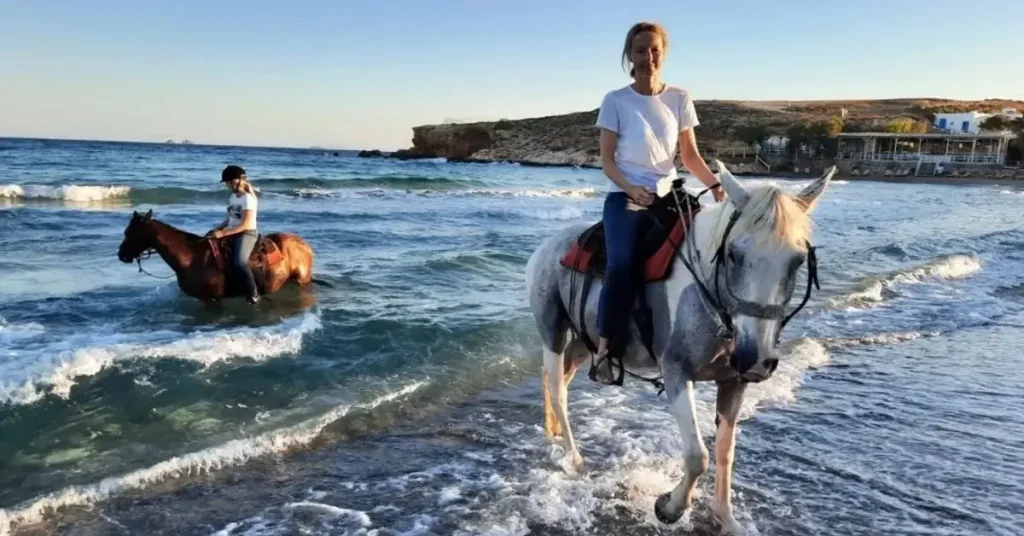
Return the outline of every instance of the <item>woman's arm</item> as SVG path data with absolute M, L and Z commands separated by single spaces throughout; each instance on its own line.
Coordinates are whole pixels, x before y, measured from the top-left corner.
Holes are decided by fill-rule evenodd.
M 246 209 L 242 211 L 242 220 L 238 226 L 216 231 L 213 235 L 218 238 L 229 236 L 250 230 L 255 228 L 255 211 Z
M 682 162 L 687 171 L 688 171 L 698 178 L 705 186 L 710 187 L 717 185 L 718 183 L 717 179 L 699 153 L 693 128 L 689 128 L 680 132 L 679 137 L 680 154 Z M 725 197 L 724 189 L 719 187 L 712 190 L 712 193 L 716 201 L 722 201 Z
M 653 194 L 645 189 L 634 185 L 629 182 L 613 160 L 617 144 L 617 134 L 613 131 L 602 128 L 600 135 L 600 155 L 603 173 L 639 205 L 646 206 L 653 202 Z

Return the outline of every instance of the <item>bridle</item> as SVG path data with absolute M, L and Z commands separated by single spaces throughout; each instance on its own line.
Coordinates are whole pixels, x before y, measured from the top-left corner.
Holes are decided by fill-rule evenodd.
M 703 278 L 699 276 L 677 244 L 672 244 L 677 257 L 692 275 L 702 295 L 709 305 L 714 310 L 719 322 L 719 335 L 723 340 L 732 341 L 735 337 L 734 316 L 740 315 L 769 320 L 781 320 L 775 335 L 775 343 L 778 344 L 783 330 L 793 317 L 806 306 L 811 296 L 812 286 L 820 290 L 817 269 L 816 247 L 806 242 L 807 283 L 805 293 L 799 305 L 787 315 L 786 308 L 791 297 L 781 304 L 763 304 L 742 299 L 735 295 L 728 283 L 728 268 L 725 249 L 729 241 L 729 237 L 742 212 L 738 207 L 732 214 L 712 261 L 714 268 L 714 295 L 710 292 Z M 731 301 L 728 308 L 722 298 L 721 271 L 725 269 L 725 289 Z M 670 188 L 677 208 L 681 217 L 683 209 L 677 188 Z M 720 183 L 703 190 L 696 197 L 697 201 L 703 195 L 715 188 L 721 188 Z M 691 203 L 686 203 L 686 209 L 691 222 L 694 217 Z M 684 240 L 689 245 L 692 251 L 695 247 L 690 239 L 693 233 L 688 233 Z M 747 370 L 740 370 L 740 365 L 732 360 L 733 367 L 742 374 Z

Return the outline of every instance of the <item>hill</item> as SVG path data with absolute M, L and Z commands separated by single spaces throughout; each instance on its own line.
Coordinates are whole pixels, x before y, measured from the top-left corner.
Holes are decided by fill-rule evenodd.
M 967 101 L 936 98 L 907 98 L 903 99 L 811 101 L 735 101 L 713 100 L 696 101 L 695 105 L 701 124 L 697 128 L 698 142 L 703 152 L 711 154 L 732 149 L 749 148 L 751 144 L 774 134 L 787 134 L 794 139 L 794 132 L 812 132 L 817 128 L 823 133 L 836 130 L 851 131 L 881 130 L 922 132 L 928 131 L 935 113 L 969 111 L 997 112 L 1008 106 L 1024 111 L 1024 101 L 989 99 L 981 101 Z M 396 158 L 447 158 L 454 161 L 513 161 L 525 164 L 599 166 L 598 131 L 595 127 L 597 109 L 592 110 L 546 117 L 453 124 L 422 125 L 413 128 L 412 148 L 392 154 Z

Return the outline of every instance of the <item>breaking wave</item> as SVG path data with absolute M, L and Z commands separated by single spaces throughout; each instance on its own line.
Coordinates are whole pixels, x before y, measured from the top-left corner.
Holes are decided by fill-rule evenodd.
M 48 511 L 67 506 L 91 504 L 127 490 L 143 488 L 165 479 L 208 472 L 239 464 L 264 455 L 280 453 L 309 444 L 330 424 L 352 413 L 369 411 L 407 396 L 424 386 L 427 382 L 419 381 L 407 385 L 395 391 L 381 395 L 367 402 L 338 406 L 321 416 L 290 427 L 254 437 L 234 440 L 218 446 L 176 457 L 146 468 L 115 477 L 107 478 L 93 485 L 69 487 L 32 501 L 23 507 L 8 510 L 0 509 L 0 536 L 6 536 L 17 527 L 40 522 Z
M 333 180 L 310 178 L 265 179 L 253 182 L 259 194 L 264 195 L 298 198 L 366 198 L 416 195 L 420 196 L 553 198 L 584 199 L 597 197 L 601 194 L 595 188 L 527 188 L 519 189 L 497 188 L 483 188 L 484 184 L 479 181 L 409 176 L 398 177 Z M 228 195 L 223 189 L 195 189 L 179 187 L 134 187 L 115 185 L 74 185 L 62 186 L 40 185 L 10 185 L 0 185 L 0 201 L 30 203 L 47 203 L 100 205 L 223 203 Z
M 858 283 L 850 293 L 828 299 L 825 306 L 831 308 L 865 307 L 882 302 L 896 294 L 896 286 L 919 283 L 930 280 L 946 280 L 959 279 L 975 274 L 982 269 L 980 261 L 975 256 L 959 254 L 943 256 L 924 264 L 894 271 L 881 276 L 869 278 Z
M 321 323 L 317 316 L 308 314 L 300 318 L 288 321 L 272 330 L 251 328 L 195 334 L 181 339 L 181 333 L 169 332 L 149 333 L 150 344 L 121 342 L 132 335 L 86 336 L 88 340 L 100 339 L 100 344 L 75 347 L 80 341 L 73 336 L 58 345 L 48 345 L 35 352 L 22 352 L 23 357 L 4 362 L 0 370 L 0 404 L 31 404 L 50 394 L 66 399 L 80 378 L 92 376 L 117 363 L 130 360 L 175 358 L 197 362 L 207 367 L 219 362 L 240 358 L 247 358 L 261 361 L 299 351 L 305 334 L 320 329 Z M 8 327 L 0 331 L 0 336 L 7 337 Z

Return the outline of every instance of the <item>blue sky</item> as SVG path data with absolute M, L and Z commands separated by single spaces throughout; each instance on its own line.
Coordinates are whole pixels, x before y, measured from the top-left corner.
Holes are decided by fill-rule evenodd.
M 447 118 L 474 119 L 521 118 L 597 108 L 604 93 L 629 82 L 618 61 L 625 30 L 637 20 L 659 20 L 670 32 L 670 48 L 664 74 L 666 81 L 689 89 L 697 99 L 782 100 L 927 96 L 958 98 L 1023 98 L 1024 0 L 1006 0 L 710 1 L 628 2 L 624 0 L 403 1 L 270 2 L 266 0 L 0 1 L 0 135 L 155 141 L 186 138 L 205 143 L 393 149 L 410 146 L 411 126 L 440 122 Z

